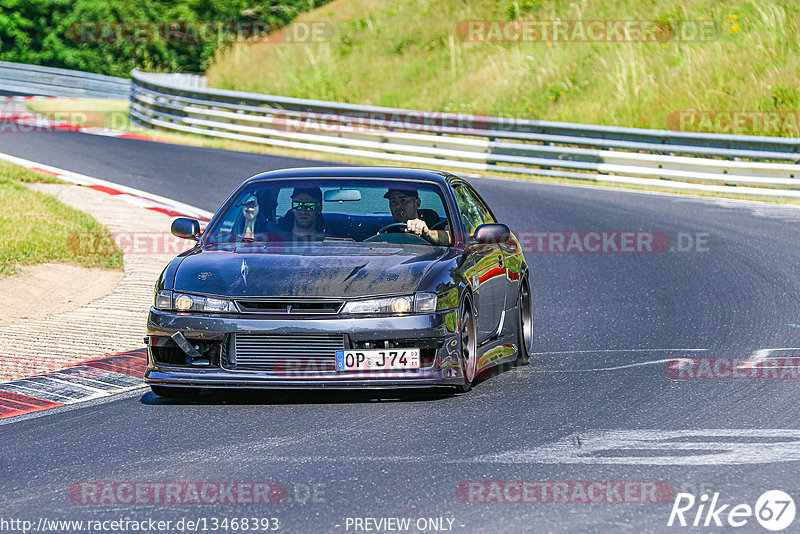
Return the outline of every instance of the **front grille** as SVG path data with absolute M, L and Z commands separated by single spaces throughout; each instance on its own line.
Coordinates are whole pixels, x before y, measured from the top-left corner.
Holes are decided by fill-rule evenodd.
M 279 299 L 271 300 L 246 300 L 237 300 L 236 303 L 241 313 L 284 314 L 337 314 L 344 304 L 344 301 L 338 300 L 285 300 Z
M 302 375 L 323 372 L 335 372 L 335 351 L 345 349 L 345 339 L 343 335 L 329 334 L 242 334 L 232 334 L 231 349 L 228 365 L 236 369 L 266 370 L 276 374 L 289 375 Z

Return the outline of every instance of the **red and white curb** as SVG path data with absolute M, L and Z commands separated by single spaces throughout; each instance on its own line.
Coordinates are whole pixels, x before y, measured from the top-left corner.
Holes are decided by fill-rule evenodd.
M 0 383 L 0 419 L 14 417 L 30 413 L 101 398 L 139 388 L 144 386 L 143 376 L 146 365 L 147 349 L 142 348 L 84 362 L 77 365 L 31 377 Z
M 145 192 L 141 190 L 103 180 L 63 169 L 6 154 L 0 153 L 0 159 L 32 170 L 46 173 L 54 176 L 66 182 L 89 187 L 93 189 L 113 195 L 131 204 L 174 217 L 186 216 L 194 218 L 207 223 L 212 217 L 213 213 L 175 200 Z

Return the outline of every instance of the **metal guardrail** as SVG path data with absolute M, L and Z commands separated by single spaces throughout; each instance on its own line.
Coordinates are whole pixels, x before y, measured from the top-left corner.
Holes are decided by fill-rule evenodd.
M 0 62 L 0 89 L 51 96 L 106 97 L 131 98 L 130 118 L 144 126 L 296 149 L 472 171 L 496 171 L 517 174 L 579 179 L 633 185 L 658 185 L 662 187 L 727 192 L 735 191 L 751 194 L 800 197 L 800 139 L 653 130 L 481 116 L 462 113 L 429 112 L 284 97 L 207 88 L 205 78 L 199 75 L 142 73 L 134 69 L 131 80 L 76 71 L 12 63 Z
M 668 186 L 679 182 L 680 188 L 728 191 L 735 185 L 737 191 L 767 195 L 800 197 L 800 139 L 653 130 L 476 116 L 460 113 L 437 113 L 291 98 L 200 87 L 190 87 L 134 70 L 130 113 L 133 120 L 145 126 L 289 148 L 475 171 L 490 171 L 632 184 Z
M 146 75 L 150 81 L 192 88 L 207 88 L 207 80 L 206 76 L 202 75 L 186 73 L 147 73 Z
M 0 90 L 47 96 L 74 97 L 117 98 L 125 99 L 129 98 L 131 90 L 131 81 L 126 79 L 72 70 L 6 62 L 0 62 Z

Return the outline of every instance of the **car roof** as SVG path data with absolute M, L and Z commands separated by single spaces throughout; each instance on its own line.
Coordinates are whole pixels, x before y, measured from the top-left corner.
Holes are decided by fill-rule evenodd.
M 243 185 L 255 181 L 278 179 L 313 178 L 336 178 L 340 177 L 351 178 L 371 178 L 403 180 L 407 179 L 429 181 L 445 186 L 453 175 L 440 171 L 422 169 L 395 167 L 357 167 L 337 166 L 335 167 L 309 167 L 289 168 L 265 172 L 253 176 L 245 181 Z

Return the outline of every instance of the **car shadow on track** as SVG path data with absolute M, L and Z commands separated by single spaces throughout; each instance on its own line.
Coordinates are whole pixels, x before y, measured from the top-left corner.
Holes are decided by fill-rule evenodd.
M 517 366 L 511 364 L 494 367 L 478 375 L 473 383 L 473 392 L 461 393 L 451 388 L 399 389 L 347 390 L 330 389 L 306 390 L 255 389 L 251 390 L 202 389 L 186 398 L 160 397 L 149 391 L 141 397 L 140 402 L 146 405 L 173 405 L 180 404 L 203 405 L 277 405 L 300 404 L 355 404 L 375 402 L 426 402 L 450 399 L 463 396 L 468 397 L 488 381 L 497 376 Z

